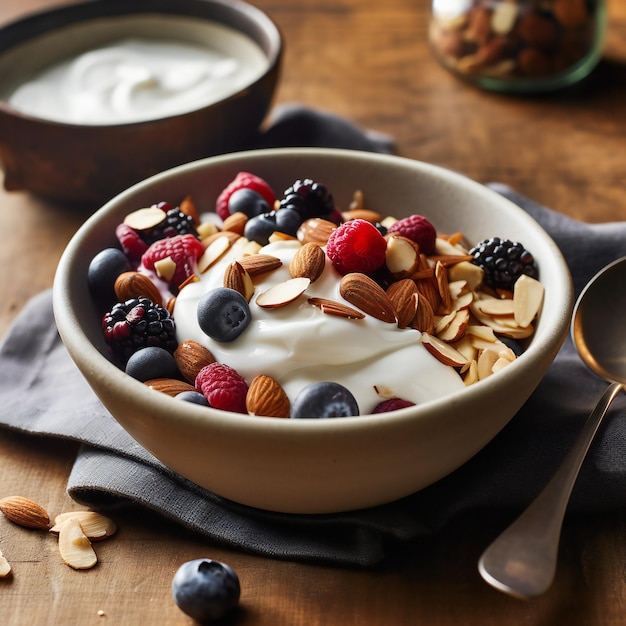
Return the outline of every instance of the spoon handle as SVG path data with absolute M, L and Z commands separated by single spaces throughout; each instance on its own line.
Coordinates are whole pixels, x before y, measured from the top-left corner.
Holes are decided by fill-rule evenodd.
M 622 388 L 621 384 L 613 383 L 606 390 L 598 403 L 587 419 L 575 443 L 550 481 L 531 504 L 512 525 L 507 528 L 487 549 L 480 558 L 478 566 L 481 576 L 496 589 L 517 597 L 526 598 L 540 595 L 548 589 L 555 575 L 559 541 L 563 519 L 572 489 L 586 454 L 600 424 L 610 405 Z

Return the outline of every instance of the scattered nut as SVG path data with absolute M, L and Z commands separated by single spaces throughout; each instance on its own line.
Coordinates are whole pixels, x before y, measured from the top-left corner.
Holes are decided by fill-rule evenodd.
M 259 375 L 254 378 L 249 387 L 246 397 L 246 409 L 252 415 L 286 418 L 290 417 L 290 402 L 288 397 L 281 385 L 271 377 L 263 375 Z
M 108 517 L 94 511 L 81 510 L 62 513 L 56 516 L 54 525 L 49 532 L 56 535 L 60 533 L 61 528 L 67 520 L 72 518 L 78 520 L 83 532 L 90 541 L 98 541 L 106 539 L 115 533 L 117 529 L 115 523 Z
M 19 496 L 12 496 L 0 499 L 0 509 L 8 519 L 17 524 L 27 528 L 38 530 L 48 530 L 50 523 L 49 516 L 46 510 L 39 504 L 27 498 Z
M 9 563 L 0 550 L 0 578 L 4 578 L 9 576 L 11 572 L 11 567 Z
M 59 550 L 64 563 L 75 569 L 89 569 L 93 567 L 97 564 L 97 557 L 88 538 L 85 534 L 77 517 L 70 517 L 63 522 L 60 527 L 58 537 Z

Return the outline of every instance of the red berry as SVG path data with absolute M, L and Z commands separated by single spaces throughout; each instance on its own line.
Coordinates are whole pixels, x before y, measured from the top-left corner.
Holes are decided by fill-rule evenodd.
M 326 248 L 327 254 L 333 265 L 342 276 L 352 272 L 371 274 L 384 265 L 387 242 L 383 236 L 374 225 L 364 219 L 355 219 L 344 223 L 334 230 L 329 237 Z
M 115 233 L 124 253 L 132 265 L 136 265 L 140 260 L 142 256 L 147 249 L 147 244 L 143 241 L 135 230 L 124 223 L 120 223 L 116 228 Z
M 177 288 L 183 281 L 194 273 L 195 264 L 204 251 L 204 247 L 200 241 L 193 235 L 189 234 L 185 234 L 158 240 L 153 243 L 142 256 L 142 263 L 148 269 L 155 271 L 155 263 L 168 257 L 172 259 L 176 265 L 175 273 L 166 282 Z
M 392 398 L 385 400 L 376 405 L 372 412 L 374 414 L 378 413 L 382 413 L 392 411 L 404 408 L 411 406 L 415 406 L 415 403 L 405 400 L 398 398 Z
M 243 188 L 247 188 L 257 192 L 263 197 L 268 204 L 270 208 L 273 208 L 276 197 L 274 192 L 267 182 L 255 175 L 247 172 L 239 172 L 235 178 L 220 194 L 216 202 L 216 212 L 224 221 L 230 214 L 228 206 L 231 195 L 236 191 Z
M 421 215 L 415 214 L 397 221 L 389 227 L 388 232 L 398 234 L 407 238 L 413 241 L 419 245 L 421 254 L 430 255 L 434 250 L 437 233 L 435 228 L 431 222 Z
M 214 362 L 203 367 L 196 376 L 195 386 L 207 399 L 211 407 L 233 412 L 246 413 L 246 395 L 249 387 L 242 376 L 233 368 L 227 365 Z

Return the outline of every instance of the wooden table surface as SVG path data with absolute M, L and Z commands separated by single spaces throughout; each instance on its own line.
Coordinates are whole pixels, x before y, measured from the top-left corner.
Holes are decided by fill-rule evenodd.
M 184 561 L 206 555 L 230 563 L 239 574 L 242 585 L 241 609 L 230 624 L 277 626 L 355 625 L 501 626 L 527 624 L 546 626 L 614 626 L 626 623 L 626 519 L 624 514 L 567 516 L 561 544 L 561 556 L 555 584 L 544 596 L 525 603 L 500 594 L 481 581 L 475 564 L 482 551 L 510 519 L 501 512 L 463 517 L 435 536 L 404 546 L 374 570 L 357 570 L 270 560 L 217 547 L 143 511 L 116 517 L 120 533 L 97 549 L 102 563 L 91 571 L 77 572 L 61 564 L 54 540 L 42 533 L 27 531 L 0 517 L 0 548 L 13 565 L 13 577 L 0 581 L 0 623 L 9 625 L 190 624 L 170 598 L 170 581 L 177 566 Z M 286 38 L 286 58 L 276 103 L 299 102 L 342 114 L 359 124 L 396 137 L 398 154 L 454 168 L 481 182 L 500 181 L 565 214 L 592 222 L 626 219 L 626 3 L 622 0 L 608 0 L 609 22 L 604 58 L 588 86 L 563 94 L 540 97 L 510 97 L 477 90 L 455 79 L 433 60 L 426 41 L 429 2 L 425 0 L 255 0 L 278 24 Z M 30 296 L 51 285 L 56 263 L 65 245 L 86 215 L 25 194 L 0 192 L 1 335 Z M 32 438 L 0 430 L 0 496 L 17 495 L 32 497 L 54 514 L 73 506 L 64 489 L 76 450 L 73 444 Z M 0 5 L 0 22 L 7 22 L 31 10 L 59 4 L 51 0 L 4 0 Z

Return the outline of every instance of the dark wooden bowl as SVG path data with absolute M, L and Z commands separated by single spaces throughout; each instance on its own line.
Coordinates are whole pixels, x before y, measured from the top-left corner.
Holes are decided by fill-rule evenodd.
M 149 121 L 111 125 L 83 125 L 54 122 L 20 113 L 0 98 L 0 160 L 4 173 L 4 186 L 8 191 L 25 190 L 62 202 L 80 204 L 94 209 L 120 191 L 143 179 L 166 169 L 204 157 L 246 148 L 252 144 L 269 109 L 277 85 L 282 55 L 282 37 L 271 19 L 253 6 L 236 0 L 98 0 L 81 4 L 69 5 L 32 15 L 0 29 L 0 75 L 4 81 L 16 80 L 55 61 L 92 47 L 95 37 L 100 43 L 119 38 L 120 30 L 140 36 L 146 32 L 153 37 L 160 34 L 172 38 L 172 22 L 177 18 L 191 18 L 196 25 L 206 20 L 228 26 L 246 35 L 260 47 L 268 59 L 267 69 L 259 78 L 242 90 L 220 101 L 186 113 Z M 199 41 L 195 27 L 187 33 L 184 25 L 177 24 L 176 37 Z

